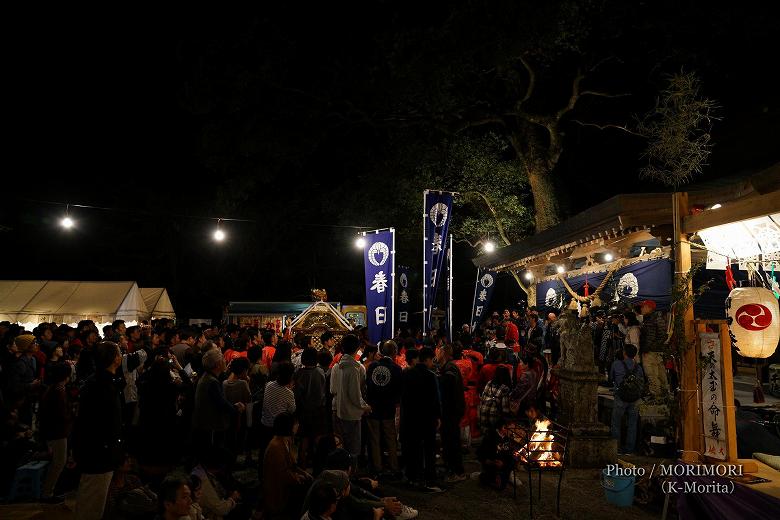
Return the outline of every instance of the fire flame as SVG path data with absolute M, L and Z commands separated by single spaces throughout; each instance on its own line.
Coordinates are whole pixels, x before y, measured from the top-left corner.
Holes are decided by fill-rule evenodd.
M 545 419 L 535 421 L 535 430 L 531 435 L 527 444 L 520 450 L 519 455 L 524 463 L 532 462 L 544 467 L 562 466 L 560 458 L 561 454 L 553 446 L 555 439 L 553 433 L 550 431 L 551 421 Z

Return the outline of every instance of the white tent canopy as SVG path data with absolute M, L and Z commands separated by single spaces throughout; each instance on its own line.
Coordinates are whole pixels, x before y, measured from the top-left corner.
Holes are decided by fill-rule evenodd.
M 157 319 L 162 318 L 166 318 L 175 319 L 175 313 L 166 288 L 140 288 L 141 295 L 150 314 L 151 318 Z
M 46 322 L 73 323 L 83 319 L 90 319 L 98 323 L 104 323 L 119 319 L 129 322 L 136 322 L 150 314 L 136 282 L 128 281 L 109 282 L 0 280 L 0 321 L 5 320 L 25 324 Z

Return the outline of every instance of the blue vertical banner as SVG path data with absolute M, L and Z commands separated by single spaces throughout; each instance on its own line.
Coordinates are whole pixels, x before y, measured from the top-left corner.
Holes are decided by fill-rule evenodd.
M 401 328 L 408 328 L 410 325 L 410 306 L 411 298 L 410 275 L 410 267 L 398 265 L 396 276 L 397 286 L 396 290 L 397 302 L 396 306 L 397 312 L 396 325 Z
M 423 279 L 424 283 L 423 294 L 423 310 L 424 314 L 423 325 L 423 332 L 430 330 L 432 321 L 432 313 L 439 284 L 440 275 L 444 267 L 447 256 L 448 243 L 447 238 L 452 212 L 453 192 L 448 192 L 425 190 L 424 194 L 423 233 L 424 242 L 423 247 L 424 252 Z
M 395 261 L 395 232 L 393 228 L 362 233 L 365 239 L 364 255 L 367 319 L 370 341 L 375 344 L 381 341 L 393 338 L 394 332 Z
M 495 271 L 483 270 L 478 268 L 477 273 L 477 279 L 475 285 L 474 298 L 472 308 L 471 319 L 470 323 L 472 332 L 483 319 L 487 312 L 495 289 L 497 273 Z

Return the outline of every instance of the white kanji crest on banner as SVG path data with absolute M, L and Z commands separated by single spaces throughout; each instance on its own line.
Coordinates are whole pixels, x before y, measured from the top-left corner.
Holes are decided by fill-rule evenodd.
M 376 307 L 375 312 L 375 323 L 378 325 L 385 324 L 387 316 L 387 307 L 382 306 Z
M 435 232 L 432 241 L 432 247 L 431 251 L 435 254 L 441 252 L 442 250 L 442 236 Z
M 435 203 L 431 208 L 429 215 L 431 220 L 436 227 L 441 227 L 446 223 L 448 216 L 448 208 L 446 204 L 442 203 Z
M 399 298 L 401 303 L 405 304 L 409 303 L 409 299 L 408 292 L 404 289 L 401 290 Z
M 638 280 L 633 273 L 625 273 L 620 279 L 618 283 L 617 292 L 621 297 L 634 298 L 639 294 L 639 287 Z
M 481 278 L 480 282 L 481 284 L 484 288 L 488 288 L 492 286 L 494 282 L 494 279 L 492 275 L 488 273 L 487 273 Z
M 486 301 L 487 299 L 487 293 L 486 289 L 482 289 L 479 294 L 478 296 L 478 300 L 482 302 Z
M 545 296 L 545 304 L 548 306 L 554 306 L 555 302 L 556 302 L 557 296 L 556 292 L 553 288 L 549 288 L 546 293 Z
M 409 322 L 408 321 L 408 312 L 404 311 L 400 312 L 399 313 L 399 321 L 403 323 Z
M 477 306 L 475 311 L 475 315 L 476 317 L 480 317 L 482 313 L 483 307 L 484 306 Z
M 408 279 L 406 273 L 401 273 L 400 278 L 400 283 L 401 287 L 406 288 L 408 287 Z
M 384 293 L 388 286 L 388 281 L 383 271 L 378 271 L 380 272 L 376 273 L 374 279 L 370 288 L 370 290 L 375 291 L 378 293 Z
M 382 242 L 375 242 L 370 248 L 368 252 L 368 259 L 371 264 L 378 267 L 384 265 L 389 257 L 390 253 L 388 246 Z

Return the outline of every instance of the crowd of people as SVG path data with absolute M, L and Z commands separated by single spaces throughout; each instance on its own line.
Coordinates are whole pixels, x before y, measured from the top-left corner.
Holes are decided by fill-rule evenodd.
M 430 493 L 443 492 L 467 478 L 462 453 L 476 436 L 482 438 L 477 454 L 483 470 L 474 476 L 484 484 L 504 489 L 512 465 L 501 450 L 508 423 L 556 414 L 559 386 L 552 368 L 560 363 L 561 349 L 554 311 L 541 317 L 535 308 L 497 312 L 473 331 L 466 325 L 453 342 L 436 332 L 425 337 L 405 330 L 378 345 L 369 343 L 364 328 L 338 338 L 328 331 L 318 337 L 236 325 L 177 328 L 169 319 L 127 327 L 120 319 L 99 331 L 91 320 L 74 327 L 42 323 L 30 332 L 8 322 L 0 323 L 0 495 L 6 497 L 18 467 L 32 460 L 49 460 L 41 493 L 43 502 L 61 503 L 65 491 L 76 490 L 76 518 L 293 518 L 415 518 L 418 511 L 384 492 L 382 482 L 400 483 Z M 628 313 L 613 327 L 616 317 L 593 313 L 594 356 L 616 384 L 632 370 L 632 346 L 643 341 Z M 622 403 L 620 413 L 632 417 L 634 403 Z M 242 472 L 256 474 L 257 479 L 242 482 L 235 477 Z M 630 360 L 619 364 L 605 362 L 618 355 Z M 436 465 L 439 450 L 444 467 Z

